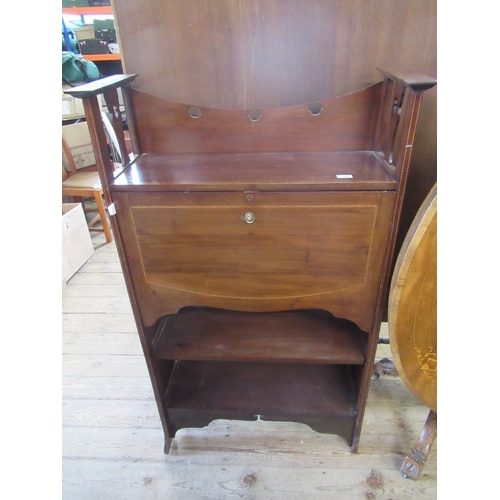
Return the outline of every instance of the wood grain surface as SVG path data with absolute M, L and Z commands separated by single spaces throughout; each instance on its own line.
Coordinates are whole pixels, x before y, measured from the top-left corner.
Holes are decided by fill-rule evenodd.
M 162 0 L 115 0 L 113 4 L 124 72 L 140 74 L 133 87 L 154 96 L 189 105 L 244 110 L 296 105 L 328 99 L 358 90 L 382 79 L 376 68 L 404 68 L 434 76 L 437 72 L 437 0 L 385 0 L 381 2 L 367 2 L 363 0 L 319 0 L 312 2 L 297 0 Z M 404 237 L 418 209 L 437 177 L 437 87 L 426 92 L 413 151 L 407 191 L 404 202 L 396 248 L 400 248 Z
M 153 325 L 162 315 L 175 313 L 182 307 L 189 305 L 258 312 L 314 308 L 322 308 L 331 312 L 334 316 L 356 322 L 362 330 L 369 331 L 372 324 L 394 201 L 394 192 L 254 193 L 250 200 L 245 193 L 114 193 L 124 247 L 136 264 L 131 270 L 142 317 L 148 326 Z M 256 220 L 249 225 L 244 219 L 250 212 Z

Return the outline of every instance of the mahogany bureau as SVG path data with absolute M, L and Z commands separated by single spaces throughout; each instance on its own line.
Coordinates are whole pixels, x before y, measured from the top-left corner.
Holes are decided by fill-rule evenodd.
M 353 451 L 357 449 L 388 285 L 397 231 L 421 99 L 425 90 L 434 86 L 436 81 L 421 75 L 397 75 L 384 72 L 381 82 L 342 97 L 296 106 L 255 110 L 215 109 L 168 101 L 133 89 L 137 75 L 116 75 L 71 89 L 67 93 L 83 99 L 116 242 L 165 435 L 165 453 L 179 428 L 208 425 L 213 419 L 261 419 L 304 422 L 316 431 L 342 435 Z M 116 132 L 124 168 L 113 170 L 97 97 L 104 95 Z M 126 148 L 117 90 L 123 95 L 132 148 Z

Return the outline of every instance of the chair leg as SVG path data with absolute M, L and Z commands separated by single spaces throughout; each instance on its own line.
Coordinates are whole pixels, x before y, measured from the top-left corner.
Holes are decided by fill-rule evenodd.
M 107 217 L 106 211 L 103 200 L 102 196 L 102 192 L 99 191 L 95 193 L 95 199 L 97 207 L 101 220 L 107 243 L 113 242 L 113 238 L 110 226 Z

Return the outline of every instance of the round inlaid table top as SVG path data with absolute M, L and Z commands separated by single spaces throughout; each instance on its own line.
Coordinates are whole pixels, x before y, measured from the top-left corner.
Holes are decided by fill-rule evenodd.
M 390 287 L 388 317 L 390 344 L 395 366 L 403 382 L 414 396 L 431 409 L 437 412 L 437 185 L 434 185 L 419 210 L 404 241 L 397 259 Z

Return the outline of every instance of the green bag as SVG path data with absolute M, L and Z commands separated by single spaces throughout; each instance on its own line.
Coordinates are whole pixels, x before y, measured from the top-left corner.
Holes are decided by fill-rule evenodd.
M 98 67 L 94 62 L 85 60 L 81 55 L 79 55 L 66 51 L 62 53 L 62 82 L 69 84 L 79 82 L 87 82 L 96 80 L 101 76 Z

